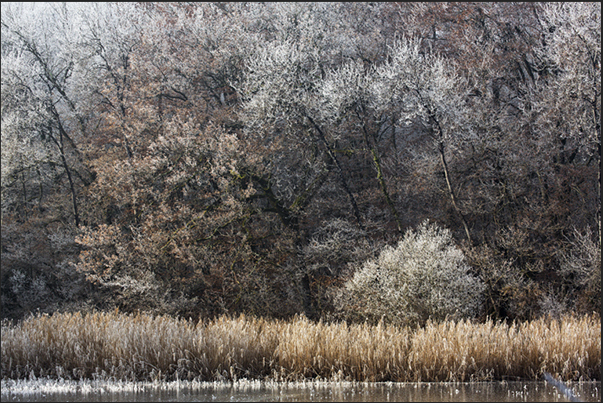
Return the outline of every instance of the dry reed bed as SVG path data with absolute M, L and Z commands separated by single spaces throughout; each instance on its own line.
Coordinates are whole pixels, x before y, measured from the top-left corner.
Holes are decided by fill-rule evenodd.
M 513 379 L 541 379 L 544 371 L 565 380 L 600 380 L 601 354 L 601 317 L 586 316 L 582 317 L 567 316 L 558 320 L 542 319 L 530 322 L 510 324 L 490 321 L 478 324 L 465 321 L 432 323 L 418 329 L 380 325 L 312 322 L 301 316 L 289 321 L 268 320 L 242 316 L 235 318 L 224 317 L 199 323 L 165 316 L 129 315 L 112 313 L 37 315 L 15 325 L 2 323 L 2 378 L 28 378 L 45 376 L 76 379 L 149 380 L 231 380 L 243 378 L 283 381 L 309 378 L 332 380 L 378 381 L 467 381 Z

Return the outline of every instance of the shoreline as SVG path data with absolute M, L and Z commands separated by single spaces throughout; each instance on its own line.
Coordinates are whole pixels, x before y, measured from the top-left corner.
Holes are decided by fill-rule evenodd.
M 241 379 L 236 381 L 206 381 L 131 382 L 100 380 L 72 380 L 38 379 L 36 380 L 1 380 L 2 401 L 43 401 L 69 398 L 68 401 L 106 401 L 106 399 L 124 401 L 226 401 L 241 399 L 245 401 L 344 401 L 350 398 L 371 400 L 371 396 L 380 396 L 384 398 L 392 398 L 396 401 L 414 401 L 419 397 L 435 399 L 440 402 L 445 395 L 451 401 L 471 401 L 479 397 L 483 401 L 514 401 L 518 398 L 524 401 L 542 401 L 542 396 L 548 401 L 562 401 L 569 396 L 564 391 L 544 381 L 491 381 L 469 382 L 375 382 L 308 380 L 291 382 L 279 382 Z M 601 381 L 576 381 L 568 383 L 565 387 L 573 398 L 572 401 L 600 401 Z

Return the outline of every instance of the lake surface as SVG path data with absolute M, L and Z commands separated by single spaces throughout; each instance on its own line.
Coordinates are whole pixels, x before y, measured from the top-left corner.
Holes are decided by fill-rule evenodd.
M 57 402 L 61 401 L 110 402 L 149 402 L 172 401 L 184 402 L 251 401 L 282 401 L 286 402 L 307 401 L 323 402 L 342 401 L 370 402 L 377 401 L 458 402 L 462 401 L 469 402 L 497 401 L 506 402 L 564 402 L 570 400 L 554 386 L 544 382 L 488 382 L 466 383 L 374 383 L 309 381 L 305 382 L 267 382 L 242 380 L 232 383 L 210 382 L 181 382 L 147 383 L 95 381 L 59 381 L 43 380 L 18 381 L 8 380 L 1 382 L 1 402 Z M 601 382 L 579 382 L 567 384 L 580 401 L 601 401 Z

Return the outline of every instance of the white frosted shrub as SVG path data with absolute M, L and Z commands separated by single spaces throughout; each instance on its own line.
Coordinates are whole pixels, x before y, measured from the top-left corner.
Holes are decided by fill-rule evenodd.
M 416 325 L 424 324 L 427 319 L 437 320 L 475 317 L 481 310 L 484 298 L 483 293 L 485 286 L 481 280 L 471 274 L 463 252 L 455 246 L 450 231 L 425 221 L 416 231 L 409 230 L 395 247 L 389 246 L 384 248 L 376 259 L 370 259 L 363 264 L 345 284 L 336 297 L 336 304 L 348 318 L 375 321 L 382 319 L 390 323 Z

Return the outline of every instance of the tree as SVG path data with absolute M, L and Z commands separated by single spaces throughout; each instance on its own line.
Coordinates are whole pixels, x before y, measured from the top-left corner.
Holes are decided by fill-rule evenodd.
M 344 131 L 360 132 L 365 144 L 365 150 L 369 152 L 376 171 L 376 178 L 387 205 L 395 221 L 398 232 L 402 232 L 402 223 L 395 205 L 390 196 L 381 161 L 380 143 L 384 142 L 386 132 L 392 132 L 394 128 L 389 123 L 388 114 L 391 110 L 386 110 L 374 100 L 378 98 L 374 92 L 375 88 L 381 86 L 373 65 L 365 72 L 364 63 L 359 61 L 353 61 L 345 64 L 336 69 L 330 69 L 327 73 L 325 78 L 319 85 L 321 107 L 320 112 L 322 118 L 342 136 Z M 395 133 L 390 134 L 394 137 Z
M 417 121 L 427 130 L 434 140 L 445 177 L 447 189 L 453 206 L 459 215 L 468 241 L 472 240 L 467 222 L 458 202 L 455 187 L 449 169 L 447 159 L 447 148 L 462 142 L 461 135 L 470 139 L 472 129 L 467 122 L 465 105 L 467 90 L 463 80 L 456 72 L 452 63 L 438 56 L 421 50 L 421 40 L 400 40 L 391 47 L 389 55 L 390 60 L 377 69 L 378 80 L 374 86 L 375 96 L 382 108 L 391 108 L 390 104 L 395 104 L 399 125 L 409 125 Z
M 260 49 L 248 63 L 248 71 L 238 90 L 245 98 L 243 118 L 250 129 L 258 129 L 278 139 L 278 132 L 282 131 L 284 135 L 288 135 L 288 144 L 290 148 L 292 139 L 306 149 L 306 144 L 316 147 L 328 158 L 329 163 L 335 170 L 341 185 L 347 196 L 354 215 L 359 224 L 361 219 L 356 200 L 349 186 L 347 178 L 335 153 L 333 145 L 320 118 L 318 100 L 317 85 L 321 79 L 321 58 L 316 50 L 303 49 L 293 42 L 287 41 L 283 43 L 271 43 Z
M 16 10 L 11 6 L 4 9 L 2 14 L 3 50 L 3 88 L 7 93 L 3 98 L 3 118 L 7 114 L 11 114 L 10 108 L 18 105 L 27 106 L 29 116 L 25 119 L 28 130 L 22 133 L 30 137 L 30 141 L 36 137 L 53 145 L 56 155 L 66 175 L 71 196 L 73 218 L 76 226 L 81 222 L 78 208 L 76 177 L 85 185 L 90 183 L 90 175 L 83 165 L 82 155 L 76 142 L 86 134 L 86 122 L 79 109 L 77 87 L 78 74 L 73 44 L 69 41 L 74 31 L 67 8 L 49 5 L 39 5 Z M 21 116 L 25 111 L 21 109 L 12 112 Z M 53 18 L 41 17 L 45 13 L 49 13 Z M 22 98 L 11 100 L 10 97 Z
M 91 87 L 93 98 L 89 101 L 97 108 L 92 116 L 97 115 L 96 120 L 104 116 L 103 132 L 111 132 L 123 146 L 128 158 L 132 158 L 135 149 L 132 142 L 136 142 L 140 129 L 134 125 L 129 115 L 140 111 L 135 109 L 141 94 L 134 96 L 135 90 L 132 86 L 136 76 L 131 64 L 136 63 L 135 57 L 145 35 L 153 31 L 154 26 L 146 13 L 142 12 L 141 7 L 134 3 L 111 4 L 93 3 L 86 7 L 78 10 L 78 20 L 81 25 L 81 32 L 78 45 L 81 53 L 81 62 L 85 68 L 85 83 Z M 102 133 L 94 133 L 98 136 Z M 141 115 L 138 119 L 143 120 Z M 154 120 L 147 116 L 150 121 Z
M 598 190 L 596 194 L 596 217 L 599 235 L 599 244 L 601 244 L 601 203 L 600 199 L 601 123 L 601 5 L 597 3 L 564 3 L 543 5 L 542 18 L 546 29 L 543 41 L 543 45 L 539 50 L 544 60 L 552 64 L 548 67 L 556 73 L 550 80 L 546 80 L 543 97 L 540 104 L 542 127 L 554 132 L 565 146 L 569 147 L 571 142 L 577 151 L 587 155 L 587 165 L 594 161 L 598 168 Z
M 382 6 L 369 7 L 347 4 L 328 5 L 314 4 L 284 4 L 250 9 L 258 26 L 250 24 L 259 35 L 247 58 L 240 80 L 232 84 L 242 100 L 240 119 L 244 127 L 244 142 L 259 158 L 253 163 L 250 177 L 257 183 L 259 189 L 266 189 L 265 199 L 285 222 L 294 223 L 298 247 L 302 249 L 307 242 L 308 235 L 319 226 L 328 224 L 332 218 L 352 219 L 360 228 L 371 226 L 388 233 L 391 220 L 397 228 L 401 227 L 393 200 L 389 196 L 385 173 L 380 162 L 382 152 L 374 137 L 381 135 L 377 116 L 369 109 L 361 111 L 362 105 L 367 103 L 366 92 L 351 90 L 340 83 L 352 74 L 355 83 L 366 75 L 362 68 L 356 72 L 348 66 L 365 62 L 369 65 L 378 61 L 387 40 L 385 36 L 388 11 Z M 385 208 L 392 212 L 386 225 L 371 222 L 366 212 L 373 213 L 372 200 L 384 194 Z M 360 115 L 346 116 L 349 105 L 358 104 Z M 309 284 L 316 283 L 310 279 L 320 273 L 309 271 L 302 282 Z M 334 264 L 330 273 L 337 277 L 344 260 Z M 366 168 L 376 167 L 377 174 L 366 175 Z
M 566 251 L 561 251 L 561 264 L 560 271 L 570 284 L 570 293 L 578 292 L 577 301 L 577 307 L 582 310 L 588 312 L 592 310 L 599 312 L 601 311 L 601 249 L 593 239 L 592 231 L 589 227 L 583 234 L 575 229 L 569 241 L 571 247 Z

